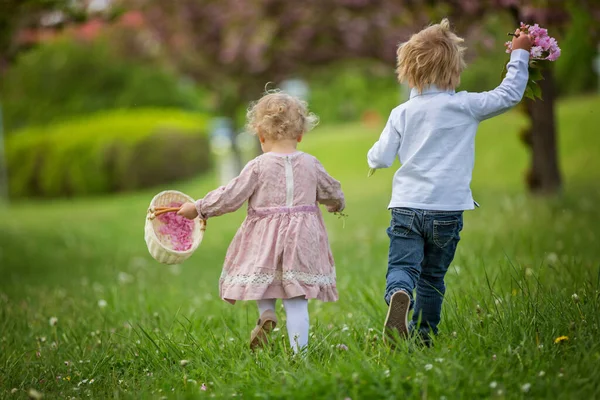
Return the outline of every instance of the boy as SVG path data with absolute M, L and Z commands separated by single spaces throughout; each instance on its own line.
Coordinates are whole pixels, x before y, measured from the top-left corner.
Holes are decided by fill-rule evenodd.
M 470 189 L 474 159 L 474 142 L 478 124 L 482 121 L 505 112 L 520 102 L 523 96 L 528 78 L 530 38 L 516 30 L 507 76 L 498 87 L 490 92 L 472 93 L 454 91 L 460 82 L 460 75 L 465 67 L 463 40 L 450 30 L 449 20 L 445 19 L 441 23 L 429 27 L 412 36 L 409 41 L 400 45 L 397 52 L 397 75 L 400 82 L 407 82 L 411 88 L 410 99 L 393 110 L 379 140 L 368 152 L 368 164 L 373 169 L 390 167 L 397 156 L 402 164 L 394 176 L 391 202 L 392 222 L 387 231 L 390 241 L 385 300 L 389 306 L 384 328 L 388 340 L 397 335 L 405 337 L 414 332 L 422 338 L 426 345 L 430 345 L 430 333 L 437 334 L 445 288 L 444 277 L 455 253 L 463 225 L 463 211 L 473 209 L 475 204 Z M 412 321 L 408 324 L 408 311 L 414 307 Z M 416 288 L 417 294 L 415 302 L 412 294 Z

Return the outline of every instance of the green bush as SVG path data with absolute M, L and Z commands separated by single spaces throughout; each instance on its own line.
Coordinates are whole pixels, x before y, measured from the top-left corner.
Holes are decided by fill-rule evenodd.
M 44 197 L 75 196 L 134 190 L 188 177 L 207 170 L 210 166 L 209 144 L 206 133 L 207 118 L 202 115 L 170 110 L 146 109 L 105 112 L 41 128 L 30 128 L 17 132 L 9 137 L 6 144 L 10 193 L 12 197 L 38 196 Z
M 3 77 L 0 92 L 5 119 L 5 127 L 8 133 L 29 126 L 44 124 L 62 120 L 66 117 L 78 116 L 109 109 L 158 107 L 163 108 L 180 108 L 190 110 L 198 110 L 202 108 L 201 99 L 203 98 L 195 86 L 151 60 L 145 60 L 121 54 L 107 39 L 102 37 L 91 42 L 84 42 L 73 39 L 65 38 L 44 44 L 23 54 Z

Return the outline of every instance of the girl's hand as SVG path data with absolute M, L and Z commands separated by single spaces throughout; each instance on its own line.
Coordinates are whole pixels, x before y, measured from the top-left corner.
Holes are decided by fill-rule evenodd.
M 188 202 L 189 203 L 184 203 L 180 208 L 177 214 L 191 220 L 195 219 L 198 215 L 197 208 L 196 210 L 195 204 Z
M 530 51 L 532 46 L 531 40 L 529 36 L 529 35 L 521 33 L 519 29 L 517 29 L 513 38 L 512 43 L 512 49 L 514 50 L 519 49 L 523 49 L 527 51 Z

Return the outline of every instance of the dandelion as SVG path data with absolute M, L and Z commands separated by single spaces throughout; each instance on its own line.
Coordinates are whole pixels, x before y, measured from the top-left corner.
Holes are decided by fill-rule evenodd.
M 58 318 L 56 317 L 51 317 L 49 320 L 49 325 L 52 326 L 56 326 L 58 322 Z
M 201 387 L 200 388 L 201 391 L 206 391 L 207 389 L 207 385 L 206 387 L 205 383 L 202 383 Z
M 28 390 L 28 397 L 31 399 L 36 400 L 40 400 L 43 398 L 43 394 L 36 390 L 32 388 Z
M 489 386 L 490 386 L 491 389 L 495 389 L 497 387 L 497 383 L 496 381 L 492 381 Z
M 572 298 L 572 300 L 576 303 L 580 302 L 579 301 L 579 296 L 575 293 L 571 296 Z
M 339 344 L 336 346 L 338 350 L 347 351 L 348 351 L 348 346 L 347 346 L 344 344 Z
M 552 252 L 547 255 L 546 260 L 548 263 L 552 265 L 557 263 L 558 262 L 558 258 L 557 254 Z
M 119 272 L 118 276 L 118 280 L 120 284 L 125 284 L 133 282 L 134 279 L 131 275 L 124 272 Z
M 556 344 L 557 344 L 562 342 L 567 341 L 570 339 L 566 336 L 560 336 L 558 337 L 554 340 L 555 345 Z
M 102 299 L 98 301 L 98 306 L 101 308 L 105 308 L 107 306 L 107 302 L 103 299 Z
M 530 383 L 526 383 L 521 386 L 521 391 L 524 393 L 530 392 L 529 391 L 531 387 L 531 384 Z
M 180 365 L 183 367 L 187 366 L 189 363 L 189 361 L 184 359 L 185 360 L 181 360 L 180 363 Z
M 426 364 L 424 368 L 427 371 L 431 370 L 433 367 L 433 365 L 431 364 Z

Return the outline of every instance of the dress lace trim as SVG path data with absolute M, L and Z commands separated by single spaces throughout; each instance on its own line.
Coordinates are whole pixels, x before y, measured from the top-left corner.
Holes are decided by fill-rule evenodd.
M 278 271 L 272 274 L 268 273 L 240 274 L 228 275 L 224 270 L 220 278 L 221 282 L 230 285 L 269 285 L 275 283 L 282 283 L 296 281 L 300 283 L 308 285 L 329 286 L 335 285 L 336 281 L 335 271 L 330 274 L 313 274 L 294 270 L 282 272 Z

